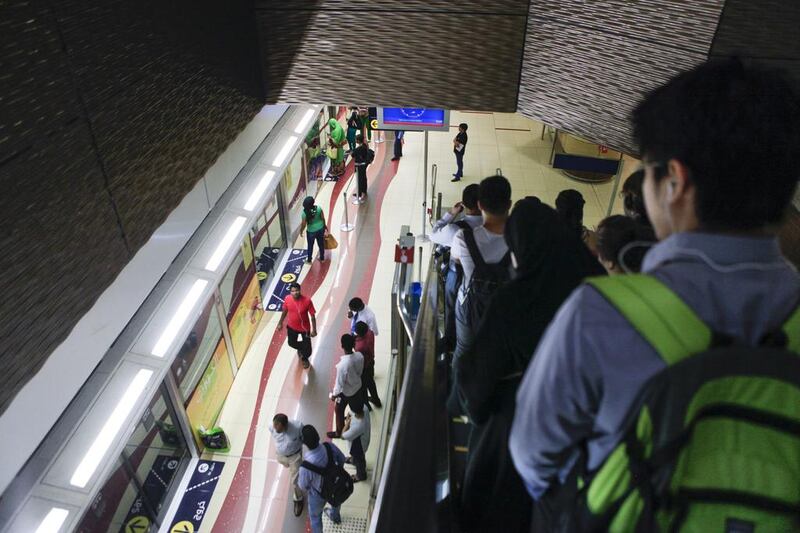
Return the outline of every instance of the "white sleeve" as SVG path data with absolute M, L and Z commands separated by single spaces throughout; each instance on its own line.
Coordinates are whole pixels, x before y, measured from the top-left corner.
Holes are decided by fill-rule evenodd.
M 375 336 L 378 336 L 378 328 L 377 321 L 375 313 L 370 310 L 370 320 L 368 326 Z
M 460 229 L 456 234 L 453 240 L 450 253 L 451 260 L 458 259 L 464 272 L 462 283 L 462 285 L 466 284 L 471 277 L 472 273 L 474 270 L 474 264 L 465 241 L 464 234 L 464 230 Z

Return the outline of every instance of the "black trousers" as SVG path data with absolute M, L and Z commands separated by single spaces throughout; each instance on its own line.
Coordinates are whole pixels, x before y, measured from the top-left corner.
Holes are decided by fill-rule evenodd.
M 362 373 L 362 379 L 365 403 L 368 400 L 373 403 L 380 403 L 380 399 L 377 390 L 376 384 L 374 378 L 374 363 L 373 365 L 365 366 Z
M 457 165 L 457 169 L 456 176 L 459 178 L 463 176 L 463 162 L 464 151 L 454 151 Z
M 357 176 L 357 183 L 358 189 L 357 193 L 359 197 L 367 193 L 368 182 L 367 181 L 367 165 L 363 165 L 361 166 L 356 166 Z
M 287 326 L 287 337 L 289 346 L 299 352 L 301 359 L 308 360 L 312 353 L 311 341 L 308 332 L 297 331 Z
M 402 139 L 398 139 L 396 138 L 394 142 L 394 158 L 398 158 L 402 157 L 402 148 L 403 144 L 402 143 Z
M 367 478 L 365 452 L 363 449 L 360 436 L 351 441 L 350 450 L 350 454 L 352 458 L 352 462 L 356 469 L 356 476 L 359 480 L 363 480 Z

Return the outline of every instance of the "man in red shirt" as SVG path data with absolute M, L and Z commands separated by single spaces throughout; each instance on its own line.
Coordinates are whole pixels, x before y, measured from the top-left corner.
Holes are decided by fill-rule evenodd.
M 284 321 L 288 315 L 287 334 L 289 347 L 295 348 L 305 370 L 311 366 L 309 361 L 312 351 L 310 338 L 316 336 L 316 321 L 315 317 L 316 311 L 310 298 L 301 295 L 301 285 L 293 282 L 290 286 L 290 296 L 284 300 L 282 314 L 277 327 L 279 331 L 283 326 Z
M 379 398 L 374 378 L 374 367 L 375 363 L 374 348 L 375 339 L 374 334 L 369 328 L 366 322 L 358 321 L 355 326 L 355 350 L 361 353 L 364 359 L 364 368 L 362 374 L 362 381 L 364 389 L 364 400 L 374 404 L 377 408 L 381 408 L 382 404 Z

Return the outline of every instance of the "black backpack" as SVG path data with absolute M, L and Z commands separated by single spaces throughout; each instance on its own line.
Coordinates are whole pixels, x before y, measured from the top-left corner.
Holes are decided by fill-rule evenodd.
M 354 488 L 352 478 L 350 474 L 346 472 L 342 465 L 337 464 L 334 459 L 330 443 L 323 443 L 327 453 L 327 463 L 324 468 L 316 466 L 306 461 L 302 462 L 301 466 L 322 476 L 322 488 L 320 495 L 324 500 L 332 506 L 337 507 L 347 500 L 353 492 Z
M 366 162 L 368 165 L 372 163 L 374 161 L 375 157 L 375 153 L 372 149 L 368 149 L 367 159 Z
M 472 229 L 464 229 L 463 234 L 469 252 L 475 267 L 467 291 L 465 303 L 467 311 L 466 318 L 468 324 L 472 327 L 477 327 L 487 308 L 491 297 L 498 288 L 510 280 L 510 251 L 506 253 L 498 263 L 489 264 L 485 262 L 475 240 Z

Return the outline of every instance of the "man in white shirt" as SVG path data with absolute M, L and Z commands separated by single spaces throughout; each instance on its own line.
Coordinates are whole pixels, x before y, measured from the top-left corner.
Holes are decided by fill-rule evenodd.
M 467 297 L 475 268 L 475 262 L 469 250 L 465 236 L 466 230 L 471 232 L 483 262 L 490 265 L 508 261 L 509 250 L 504 237 L 505 225 L 511 205 L 511 187 L 507 179 L 501 176 L 493 176 L 484 179 L 480 184 L 478 204 L 483 216 L 483 224 L 471 230 L 460 229 L 454 237 L 451 249 L 451 259 L 460 265 L 463 271 L 462 281 L 458 291 L 455 316 L 456 326 L 456 344 L 453 356 L 454 362 L 466 350 L 478 325 L 470 316 L 469 308 L 470 304 Z M 458 412 L 456 399 L 451 395 L 448 403 L 454 415 Z M 484 306 L 489 302 L 483 302 Z
M 336 366 L 336 377 L 333 391 L 330 395 L 331 400 L 336 402 L 335 409 L 335 416 L 336 430 L 327 433 L 328 438 L 340 438 L 344 423 L 345 408 L 352 402 L 363 402 L 362 385 L 361 377 L 364 366 L 363 354 L 354 351 L 355 340 L 352 335 L 346 334 L 341 336 L 341 346 L 345 352 Z
M 361 298 L 355 297 L 350 300 L 348 307 L 350 308 L 347 315 L 351 320 L 351 334 L 355 335 L 355 326 L 357 322 L 362 321 L 366 323 L 375 336 L 378 336 L 378 328 L 375 314 L 371 309 L 367 307 Z
M 356 468 L 356 475 L 352 477 L 354 482 L 366 480 L 367 476 L 366 469 L 366 459 L 365 455 L 369 445 L 371 428 L 369 411 L 365 409 L 363 403 L 354 402 L 349 406 L 352 412 L 352 416 L 348 416 L 343 429 L 342 438 L 350 442 L 350 452 L 351 456 L 349 460 Z
M 467 226 L 473 229 L 483 224 L 482 214 L 478 206 L 479 184 L 470 184 L 462 191 L 462 201 L 457 203 L 439 220 L 435 223 L 430 238 L 432 242 L 440 246 L 451 247 L 456 233 Z M 445 280 L 445 328 L 442 347 L 446 350 L 452 350 L 455 345 L 456 334 L 455 327 L 455 312 L 456 296 L 460 280 L 460 266 L 453 260 L 451 255 Z
M 304 501 L 303 492 L 298 485 L 299 468 L 303 460 L 302 453 L 302 441 L 301 434 L 303 425 L 297 421 L 288 419 L 287 415 L 278 412 L 273 418 L 273 424 L 269 429 L 275 443 L 277 461 L 284 467 L 289 469 L 293 489 L 294 515 L 298 517 L 302 514 Z

